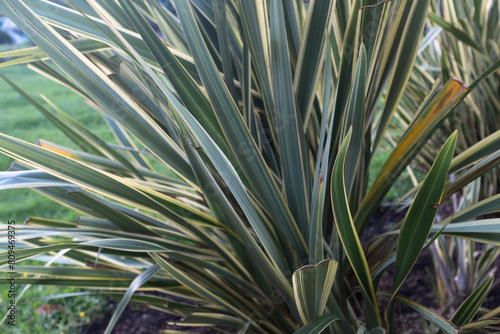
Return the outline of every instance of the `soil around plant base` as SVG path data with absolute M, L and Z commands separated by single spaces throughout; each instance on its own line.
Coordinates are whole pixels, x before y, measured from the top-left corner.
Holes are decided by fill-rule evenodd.
M 156 334 L 163 333 L 165 329 L 176 330 L 182 330 L 190 333 L 211 334 L 215 332 L 208 328 L 192 327 L 169 325 L 169 323 L 175 323 L 181 321 L 180 317 L 163 312 L 144 306 L 139 307 L 135 305 L 128 305 L 125 309 L 112 332 L 114 334 Z M 103 334 L 116 308 L 117 303 L 115 302 L 111 310 L 106 313 L 101 319 L 85 327 L 82 332 L 85 334 Z

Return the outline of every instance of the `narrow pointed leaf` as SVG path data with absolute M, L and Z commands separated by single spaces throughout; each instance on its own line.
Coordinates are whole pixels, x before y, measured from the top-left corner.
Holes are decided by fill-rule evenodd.
M 176 280 L 181 284 L 195 293 L 215 303 L 220 305 L 228 310 L 228 311 L 233 312 L 239 316 L 243 319 L 250 321 L 249 315 L 240 310 L 238 310 L 235 306 L 230 304 L 225 300 L 212 292 L 181 271 L 168 261 L 154 253 L 150 253 L 150 255 L 157 264 L 166 271 Z M 253 323 L 258 328 L 260 328 L 259 324 Z
M 367 261 L 354 225 L 348 204 L 345 183 L 345 169 L 347 151 L 351 136 L 352 131 L 350 130 L 343 142 L 334 165 L 332 173 L 331 199 L 335 220 L 335 224 L 345 251 L 353 270 L 356 275 L 363 290 L 368 298 L 366 302 L 372 305 L 376 314 L 374 320 L 370 314 L 368 316 L 371 321 L 380 325 L 381 322 L 378 313 L 378 309 L 374 287 Z
M 459 328 L 454 325 L 435 312 L 428 308 L 420 304 L 405 298 L 397 296 L 395 300 L 410 307 L 418 312 L 423 315 L 440 328 L 444 333 L 449 334 L 455 334 L 459 333 Z M 389 296 L 388 294 L 385 296 Z
M 493 275 L 486 280 L 471 293 L 455 312 L 450 320 L 453 323 L 458 326 L 462 326 L 470 322 L 474 317 L 487 296 L 492 286 L 494 279 Z
M 320 76 L 321 71 L 319 70 L 323 65 L 325 57 L 326 34 L 328 33 L 334 11 L 333 9 L 335 2 L 334 0 L 324 0 L 320 1 L 312 1 L 308 9 L 304 32 L 300 46 L 300 50 L 294 83 L 294 90 L 301 93 L 297 95 L 297 108 L 301 115 L 302 120 L 306 124 L 310 116 L 313 99 L 316 97 L 316 90 Z
M 351 140 L 349 144 L 349 148 L 346 159 L 345 176 L 345 182 L 347 194 L 349 198 L 354 181 L 354 177 L 356 173 L 363 147 L 365 126 L 365 101 L 366 79 L 367 61 L 366 50 L 363 44 L 361 46 L 354 76 L 351 94 L 348 107 L 346 112 L 344 129 L 346 131 L 352 127 L 352 131 Z
M 386 319 L 392 329 L 393 305 L 394 298 L 406 278 L 410 272 L 424 246 L 428 237 L 437 212 L 437 208 L 440 204 L 445 182 L 454 152 L 457 139 L 457 132 L 454 132 L 443 146 L 411 205 L 404 219 L 401 227 L 397 245 L 395 271 L 394 273 L 392 293 L 386 313 Z
M 452 237 L 456 237 L 474 241 L 499 246 L 500 244 L 500 220 L 496 219 L 485 219 L 483 220 L 478 220 L 467 222 L 448 224 L 441 233 Z M 443 226 L 443 224 L 435 224 L 430 232 L 437 233 Z
M 300 228 L 303 236 L 307 238 L 309 222 L 309 207 L 307 199 L 308 190 L 306 182 L 307 178 L 305 166 L 306 157 L 302 155 L 305 140 L 300 119 L 295 103 L 290 64 L 282 4 L 280 0 L 272 0 L 270 15 L 274 18 L 271 22 L 271 32 L 270 36 L 272 77 L 275 106 L 276 122 L 279 127 L 278 135 L 284 190 L 288 205 Z
M 430 0 L 421 0 L 417 2 L 407 1 L 401 2 L 399 7 L 410 6 L 409 12 L 400 27 L 402 30 L 400 37 L 400 41 L 396 41 L 397 49 L 394 59 L 394 64 L 390 65 L 394 67 L 390 77 L 388 86 L 387 97 L 384 103 L 373 146 L 374 152 L 378 147 L 401 98 L 410 77 L 411 71 L 417 55 L 426 18 Z M 419 38 L 415 38 L 414 34 L 418 34 Z
M 222 129 L 236 157 L 243 172 L 256 191 L 256 195 L 263 200 L 261 202 L 277 221 L 280 228 L 292 244 L 299 257 L 305 259 L 307 246 L 291 213 L 284 201 L 250 133 L 244 122 L 238 109 L 228 90 L 225 86 L 202 38 L 201 33 L 195 20 L 190 3 L 186 0 L 176 0 L 177 9 L 194 58 L 198 66 L 201 78 L 207 91 L 214 109 L 217 114 Z
M 472 47 L 477 50 L 481 50 L 479 46 L 467 33 L 448 22 L 433 12 L 428 12 L 428 18 L 432 21 L 451 34 L 456 38 L 462 42 Z

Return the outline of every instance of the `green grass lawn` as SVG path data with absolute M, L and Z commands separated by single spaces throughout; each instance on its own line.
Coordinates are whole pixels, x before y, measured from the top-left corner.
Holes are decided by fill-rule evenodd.
M 58 286 L 38 286 L 32 285 L 23 296 L 20 302 L 16 307 L 16 321 L 14 327 L 7 324 L 8 319 L 0 328 L 1 333 L 23 334 L 36 333 L 59 334 L 92 334 L 90 333 L 85 333 L 84 326 L 91 323 L 96 319 L 103 316 L 110 308 L 107 300 L 95 295 L 79 295 L 72 297 L 46 300 L 47 296 L 53 296 L 61 294 L 79 293 L 80 291 L 74 288 L 62 288 Z M 1 293 L 0 304 L 2 309 L 6 310 L 9 300 L 6 289 Z M 18 293 L 24 289 L 25 285 L 18 285 L 17 288 Z M 1 316 L 5 316 L 3 310 Z
M 57 84 L 46 78 L 32 71 L 25 66 L 19 66 L 0 69 L 1 73 L 7 76 L 23 89 L 42 101 L 41 94 L 48 98 L 64 111 L 89 128 L 97 135 L 110 142 L 113 137 L 102 117 L 95 111 L 85 104 L 84 99 L 70 90 Z M 73 148 L 77 148 L 64 134 L 31 105 L 27 102 L 4 81 L 0 79 L 0 132 L 22 139 L 34 144 L 38 138 Z M 59 205 L 31 190 L 24 189 L 20 190 L 6 190 L 1 192 L 2 203 L 0 220 L 4 221 L 13 219 L 20 223 L 30 216 L 47 217 L 57 219 L 73 221 L 77 214 Z M 0 155 L 0 171 L 6 171 L 12 162 L 12 158 Z
M 17 325 L 13 327 L 3 324 L 0 328 L 0 333 L 80 333 L 82 325 L 87 324 L 103 314 L 107 302 L 97 297 L 82 296 L 51 301 L 35 300 L 46 296 L 77 292 L 75 288 L 66 288 L 55 286 L 32 286 L 24 295 L 17 309 Z M 64 134 L 31 105 L 27 102 L 4 81 L 0 79 L 0 132 L 34 143 L 38 138 L 73 148 L 77 148 Z M 25 66 L 17 66 L 0 70 L 5 75 L 26 91 L 41 101 L 40 94 L 44 95 L 67 113 L 90 128 L 95 134 L 107 141 L 114 141 L 113 137 L 101 116 L 85 104 L 84 99 L 71 91 L 30 70 Z M 0 221 L 4 223 L 10 220 L 15 220 L 17 224 L 22 224 L 24 220 L 31 216 L 50 218 L 69 221 L 74 221 L 78 214 L 29 189 L 0 190 Z M 57 305 L 62 308 L 50 316 L 35 310 L 46 303 Z M 7 289 L 3 289 L 0 299 L 0 319 L 4 314 L 9 300 Z M 11 158 L 0 155 L 0 171 L 6 171 L 12 162 Z M 19 284 L 16 289 L 19 294 L 25 286 Z M 28 264 L 24 262 L 18 265 Z

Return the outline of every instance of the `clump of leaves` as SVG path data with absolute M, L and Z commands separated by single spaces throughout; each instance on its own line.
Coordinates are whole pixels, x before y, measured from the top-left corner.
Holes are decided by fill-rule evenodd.
M 455 187 L 464 180 L 446 185 L 447 172 L 462 158 L 473 164 L 484 155 L 467 152 L 453 158 L 458 134 L 453 133 L 441 149 L 413 201 L 401 225 L 362 246 L 360 239 L 388 191 L 451 111 L 470 92 L 465 83 L 452 79 L 443 84 L 438 79 L 417 107 L 415 117 L 369 188 L 370 164 L 405 91 L 420 45 L 430 0 L 381 2 L 363 1 L 313 1 L 306 10 L 302 1 L 231 1 L 179 0 L 162 4 L 156 1 L 66 1 L 68 7 L 45 1 L 7 0 L 0 2 L 0 11 L 14 21 L 37 46 L 33 48 L 3 53 L 2 57 L 19 57 L 1 65 L 25 64 L 84 96 L 107 121 L 119 144 L 108 145 L 49 101 L 40 102 L 10 81 L 8 82 L 66 133 L 80 149 L 72 150 L 44 140 L 35 145 L 0 134 L 0 152 L 17 159 L 13 169 L 0 175 L 7 187 L 30 187 L 83 214 L 77 223 L 34 218 L 15 232 L 27 247 L 16 252 L 19 260 L 48 252 L 57 252 L 75 265 L 41 270 L 42 279 L 24 279 L 25 283 L 69 285 L 94 289 L 111 289 L 124 296 L 106 331 L 110 333 L 128 301 L 136 301 L 184 317 L 181 324 L 210 326 L 222 332 L 296 333 L 394 331 L 394 303 L 407 303 L 449 334 L 497 323 L 495 311 L 478 322 L 471 322 L 490 287 L 471 295 L 448 321 L 421 304 L 398 297 L 398 292 L 429 238 L 440 234 L 498 244 L 498 222 L 494 220 L 467 222 L 466 214 L 456 215 L 452 225 L 433 224 L 444 190 Z M 386 268 L 395 262 L 392 291 L 379 291 L 378 283 Z M 133 295 L 136 290 L 157 290 L 183 299 L 157 298 Z M 380 310 L 376 295 L 387 295 L 389 304 L 385 310 Z M 471 177 L 479 175 L 474 167 L 462 173 Z M 90 259 L 93 264 L 79 269 Z
M 465 153 L 462 157 L 483 155 L 482 160 L 474 167 L 475 173 L 460 173 L 471 166 L 471 160 L 457 158 L 450 171 L 450 180 L 461 179 L 455 187 L 449 187 L 446 191 L 445 196 L 452 211 L 469 210 L 473 212 L 477 202 L 489 197 L 490 207 L 483 212 L 493 213 L 499 209 L 495 207 L 495 196 L 498 192 L 498 172 L 497 168 L 499 135 L 497 127 L 500 108 L 497 91 L 500 86 L 500 75 L 496 66 L 490 66 L 499 62 L 500 31 L 498 18 L 500 14 L 499 3 L 494 1 L 459 1 L 438 0 L 432 1 L 428 17 L 428 33 L 422 46 L 408 86 L 398 112 L 398 119 L 405 127 L 414 114 L 412 101 L 420 100 L 436 78 L 442 77 L 444 81 L 453 76 L 471 84 L 472 92 L 454 109 L 417 158 L 417 168 L 425 170 L 431 164 L 439 146 L 454 130 L 458 129 L 457 151 Z M 435 292 L 442 312 L 453 312 L 466 296 L 470 294 L 488 279 L 500 251 L 498 247 L 440 236 L 431 248 L 435 266 Z M 475 80 L 484 74 L 490 74 L 485 80 Z M 446 222 L 455 220 L 446 218 Z M 459 190 L 462 196 L 456 195 Z M 473 213 L 469 219 L 474 219 Z

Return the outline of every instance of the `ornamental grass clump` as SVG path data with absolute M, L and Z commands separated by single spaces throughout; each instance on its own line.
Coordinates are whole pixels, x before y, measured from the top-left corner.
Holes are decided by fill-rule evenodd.
M 428 33 L 422 46 L 408 86 L 398 112 L 399 123 L 406 127 L 407 120 L 415 116 L 411 105 L 425 95 L 435 78 L 446 80 L 451 77 L 456 77 L 465 82 L 472 82 L 500 58 L 500 24 L 498 18 L 500 14 L 500 5 L 498 1 L 479 0 L 475 1 L 460 1 L 436 0 L 431 2 L 431 6 L 428 16 Z M 449 188 L 446 194 L 451 211 L 473 210 L 478 201 L 488 198 L 492 205 L 488 210 L 491 214 L 499 209 L 495 207 L 495 199 L 499 188 L 497 163 L 499 155 L 498 146 L 500 133 L 498 129 L 500 110 L 498 94 L 500 86 L 500 73 L 495 71 L 483 81 L 476 81 L 477 85 L 469 95 L 454 109 L 417 158 L 416 168 L 425 170 L 430 166 L 440 146 L 452 132 L 459 128 L 456 152 L 482 152 L 483 157 L 474 167 L 476 174 L 461 173 L 464 169 L 471 166 L 469 161 L 458 158 L 450 170 L 450 179 L 463 178 L 457 187 Z M 457 309 L 465 298 L 485 282 L 495 268 L 493 264 L 500 254 L 500 248 L 492 245 L 441 236 L 430 248 L 436 273 L 433 289 L 441 312 L 452 313 Z
M 411 83 L 407 88 L 407 102 L 402 104 L 399 111 L 401 120 L 411 119 L 415 114 L 410 105 L 412 101 L 417 100 L 427 92 L 436 78 L 441 78 L 445 81 L 452 77 L 471 83 L 496 62 L 500 59 L 500 2 L 487 0 L 469 1 L 433 0 L 428 15 L 428 37 L 424 47 L 420 49 L 417 63 L 411 77 Z M 462 152 L 470 148 L 478 149 L 488 141 L 498 141 L 499 136 L 498 127 L 500 119 L 500 73 L 496 71 L 487 78 L 478 83 L 478 87 L 456 107 L 444 123 L 442 129 L 433 137 L 433 145 L 428 145 L 425 151 L 418 160 L 423 169 L 429 168 L 437 149 L 455 129 L 460 129 L 457 144 L 457 151 Z M 499 185 L 498 169 L 494 168 L 497 164 L 491 163 L 484 168 L 481 180 L 480 198 L 484 198 L 498 193 Z M 493 156 L 498 147 L 491 147 L 489 154 Z
M 306 9 L 302 1 L 187 0 L 165 1 L 105 0 L 65 1 L 66 7 L 49 1 L 1 0 L 0 11 L 24 31 L 37 47 L 2 53 L 0 57 L 16 57 L 1 66 L 28 63 L 31 68 L 80 94 L 104 117 L 119 144 L 106 143 L 51 102 L 39 100 L 5 78 L 22 95 L 51 120 L 79 147 L 73 150 L 42 139 L 36 145 L 5 135 L 0 135 L 0 151 L 16 160 L 11 170 L 0 175 L 7 187 L 30 187 L 82 214 L 77 223 L 32 217 L 25 226 L 16 226 L 16 238 L 26 248 L 16 250 L 17 261 L 46 253 L 71 261 L 73 265 L 26 268 L 40 278 L 22 278 L 19 282 L 35 284 L 61 284 L 109 292 L 121 299 L 105 333 L 110 333 L 128 302 L 137 302 L 184 318 L 180 325 L 211 327 L 218 332 L 261 333 L 366 333 L 398 331 L 393 318 L 397 303 L 409 305 L 445 333 L 465 332 L 498 326 L 497 312 L 479 309 L 491 288 L 492 277 L 467 297 L 453 316 L 440 315 L 425 306 L 397 295 L 422 250 L 440 234 L 498 245 L 500 222 L 495 219 L 468 221 L 490 210 L 489 202 L 478 202 L 475 211 L 462 211 L 440 224 L 433 223 L 443 197 L 463 185 L 464 179 L 447 182 L 449 170 L 466 161 L 468 167 L 456 172 L 473 178 L 480 174 L 473 166 L 487 154 L 480 150 L 455 155 L 457 132 L 452 133 L 434 157 L 434 161 L 400 225 L 376 227 L 379 232 L 362 245 L 359 238 L 378 221 L 371 220 L 394 183 L 458 103 L 464 99 L 473 87 L 500 66 L 499 61 L 473 82 L 436 80 L 415 108 L 415 117 L 374 179 L 369 183 L 372 162 L 407 86 L 422 40 L 429 1 L 313 1 Z M 389 267 L 394 267 L 391 290 L 379 290 L 379 282 Z M 153 290 L 169 295 L 134 294 Z

